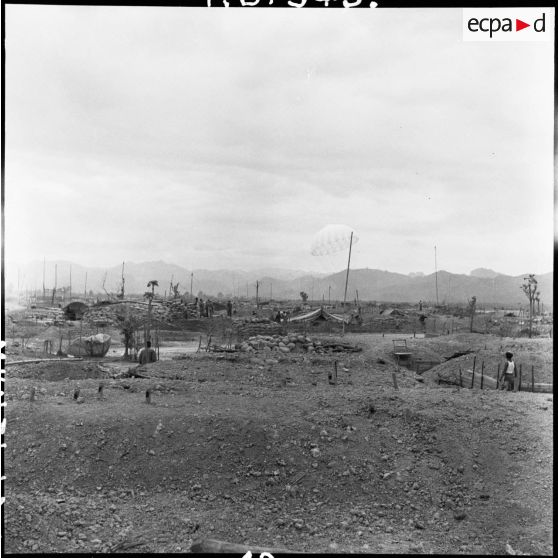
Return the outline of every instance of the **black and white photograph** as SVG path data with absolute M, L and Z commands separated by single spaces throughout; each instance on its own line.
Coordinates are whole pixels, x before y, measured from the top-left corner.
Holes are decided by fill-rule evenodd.
M 249 558 L 297 553 L 354 554 L 553 555 L 553 282 L 555 231 L 554 7 L 387 7 L 369 0 L 210 0 L 191 5 L 2 4 L 2 547 L 5 554 L 96 553 L 222 553 Z

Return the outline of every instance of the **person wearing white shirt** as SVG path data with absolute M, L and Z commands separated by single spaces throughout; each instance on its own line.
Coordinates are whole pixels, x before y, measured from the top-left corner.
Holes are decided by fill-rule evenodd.
M 513 354 L 510 352 L 505 352 L 506 362 L 504 366 L 503 375 L 503 379 L 501 389 L 505 389 L 507 391 L 513 391 L 514 387 L 515 373 L 515 364 L 513 360 Z

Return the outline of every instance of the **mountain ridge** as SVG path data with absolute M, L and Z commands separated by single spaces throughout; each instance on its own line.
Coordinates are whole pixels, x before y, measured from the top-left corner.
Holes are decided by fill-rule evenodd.
M 147 262 L 124 262 L 125 290 L 126 294 L 140 294 L 147 290 L 147 281 L 158 280 L 159 286 L 156 292 L 162 295 L 170 292 L 170 282 L 179 283 L 180 293 L 190 292 L 190 286 L 195 297 L 201 291 L 204 296 L 215 296 L 251 298 L 256 296 L 256 281 L 260 299 L 299 299 L 301 290 L 306 292 L 312 301 L 344 300 L 346 270 L 327 275 L 298 270 L 283 270 L 276 268 L 263 268 L 254 271 L 189 269 L 159 260 Z M 520 288 L 526 274 L 511 276 L 480 268 L 480 274 L 456 274 L 443 270 L 426 275 L 416 273 L 406 274 L 374 269 L 350 269 L 347 293 L 347 301 L 364 300 L 383 302 L 416 302 L 420 300 L 443 303 L 466 303 L 472 296 L 476 296 L 479 303 L 528 304 L 527 299 Z M 122 264 L 106 268 L 83 266 L 66 261 L 46 262 L 45 287 L 50 290 L 54 285 L 54 266 L 57 265 L 57 288 L 69 285 L 71 265 L 73 293 L 83 293 L 86 289 L 101 293 L 104 281 L 106 291 L 116 294 L 121 284 Z M 20 289 L 42 291 L 43 261 L 34 261 L 16 268 L 8 266 L 9 280 L 7 292 L 17 291 L 18 274 Z M 537 275 L 542 302 L 552 306 L 553 294 L 553 272 Z M 436 297 L 436 282 L 438 286 L 438 297 Z

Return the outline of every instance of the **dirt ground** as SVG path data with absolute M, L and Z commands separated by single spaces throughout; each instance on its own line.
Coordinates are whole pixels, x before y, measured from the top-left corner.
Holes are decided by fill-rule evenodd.
M 5 552 L 187 552 L 194 540 L 213 538 L 256 546 L 282 547 L 295 551 L 331 553 L 417 553 L 502 554 L 511 548 L 516 553 L 552 555 L 553 398 L 552 394 L 438 387 L 431 379 L 434 368 L 417 381 L 414 371 L 396 367 L 392 352 L 395 335 L 349 334 L 343 340 L 361 345 L 362 352 L 327 355 L 289 354 L 271 358 L 246 354 L 180 353 L 174 344 L 163 360 L 143 368 L 144 378 L 110 378 L 115 373 L 133 365 L 110 358 L 8 366 L 6 375 Z M 492 371 L 510 346 L 525 366 L 538 369 L 537 381 L 552 381 L 552 339 L 512 339 L 463 333 L 422 339 L 404 336 L 415 357 L 440 362 L 436 369 L 454 365 L 454 353 L 469 350 Z M 338 385 L 330 385 L 327 376 L 338 361 Z M 35 401 L 28 400 L 31 387 L 36 387 Z M 392 372 L 397 374 L 399 390 L 393 387 Z M 151 403 L 146 404 L 145 390 L 152 390 Z M 101 381 L 104 386 L 102 399 L 97 392 Z M 79 386 L 79 400 L 72 396 Z

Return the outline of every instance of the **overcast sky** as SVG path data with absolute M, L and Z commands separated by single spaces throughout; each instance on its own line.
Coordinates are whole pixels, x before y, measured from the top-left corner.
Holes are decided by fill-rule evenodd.
M 90 266 L 111 266 L 126 261 L 163 260 L 195 269 L 283 267 L 327 272 L 338 263 L 309 254 L 312 238 L 325 224 L 340 223 L 352 226 L 360 237 L 352 252 L 351 267 L 384 269 L 397 272 L 434 271 L 434 244 L 437 248 L 438 268 L 461 274 L 482 266 L 507 274 L 540 273 L 552 270 L 553 230 L 553 42 L 462 42 L 461 9 L 334 10 L 330 9 L 231 9 L 6 5 L 6 260 L 17 262 L 62 259 Z

